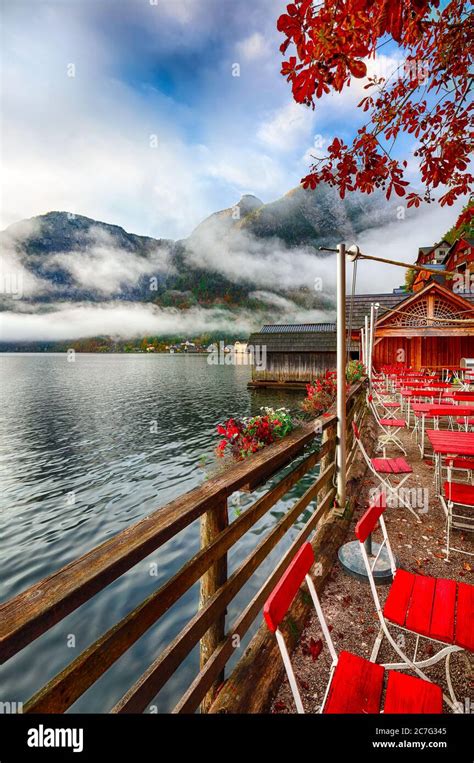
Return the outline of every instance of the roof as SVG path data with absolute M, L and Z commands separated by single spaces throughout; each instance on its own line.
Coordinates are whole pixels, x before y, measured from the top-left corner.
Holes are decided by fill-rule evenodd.
M 395 293 L 355 294 L 353 305 L 352 329 L 359 329 L 364 326 L 365 316 L 370 316 L 371 303 L 379 303 L 378 317 L 380 318 L 383 314 L 392 309 L 409 297 L 412 293 L 408 292 L 405 294 Z M 346 297 L 346 319 L 348 324 L 350 319 L 350 297 Z
M 327 352 L 336 353 L 337 343 L 336 323 L 319 323 L 318 324 L 272 325 L 265 325 L 260 332 L 253 333 L 249 339 L 249 345 L 256 345 L 265 346 L 267 351 L 288 353 L 295 352 Z M 352 348 L 357 350 L 357 345 L 352 342 Z
M 269 333 L 273 334 L 282 333 L 325 333 L 336 332 L 336 323 L 316 323 L 314 324 L 270 324 L 264 325 L 259 333 Z
M 456 249 L 456 247 L 462 243 L 466 244 L 470 247 L 474 247 L 474 238 L 470 236 L 466 236 L 461 234 L 453 243 L 447 252 L 444 258 L 444 263 L 448 262 L 451 255 Z
M 459 294 L 452 291 L 434 280 L 432 280 L 420 290 L 409 294 L 403 302 L 403 310 L 432 292 L 436 293 L 443 298 L 460 306 L 464 307 L 467 302 L 470 306 L 474 301 L 474 294 Z M 388 311 L 381 319 L 377 321 L 377 326 L 381 325 L 391 318 L 390 314 Z M 469 312 L 474 308 L 469 307 Z

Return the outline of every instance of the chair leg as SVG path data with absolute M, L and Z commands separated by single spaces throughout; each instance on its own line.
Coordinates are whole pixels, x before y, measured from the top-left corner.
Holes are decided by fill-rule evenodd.
M 383 641 L 384 633 L 383 628 L 381 627 L 375 641 L 370 658 L 370 662 L 376 662 L 382 641 Z
M 397 492 L 404 484 L 410 475 L 408 474 L 396 485 L 392 485 L 387 478 L 385 483 L 388 487 L 389 491 L 395 495 L 397 499 L 398 503 L 400 503 L 412 513 L 419 523 L 422 521 L 416 512 L 412 507 L 409 502 L 404 500 Z
M 452 508 L 448 503 L 448 511 L 446 523 L 446 562 L 449 562 L 450 538 L 451 522 L 451 516 Z

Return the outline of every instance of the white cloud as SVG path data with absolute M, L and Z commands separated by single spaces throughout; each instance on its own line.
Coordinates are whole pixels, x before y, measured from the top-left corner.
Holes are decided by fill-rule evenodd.
M 169 16 L 182 24 L 186 24 L 192 21 L 199 8 L 198 0 L 148 0 L 150 6 L 160 7 L 164 11 L 165 15 Z
M 230 145 L 226 149 L 216 151 L 213 158 L 209 160 L 207 167 L 207 174 L 217 182 L 224 181 L 235 189 L 236 202 L 242 193 L 249 192 L 257 195 L 264 194 L 271 198 L 278 194 L 278 190 L 285 187 L 285 176 L 279 163 L 267 154 L 243 148 L 234 151 Z
M 4 190 L 0 226 L 4 227 L 21 219 L 54 210 L 67 210 L 93 218 L 122 225 L 128 230 L 166 238 L 179 238 L 188 234 L 199 221 L 216 208 L 215 191 L 208 185 L 207 168 L 209 157 L 199 141 L 195 143 L 185 133 L 186 126 L 192 122 L 193 116 L 183 102 L 176 102 L 158 90 L 129 86 L 111 75 L 115 54 L 91 24 L 72 11 L 66 17 L 64 9 L 49 14 L 46 4 L 35 9 L 34 19 L 12 15 L 4 39 L 2 113 L 2 185 Z M 75 77 L 69 77 L 67 66 L 71 61 L 75 67 Z M 190 12 L 194 4 L 179 7 Z M 54 45 L 46 47 L 47 39 L 54 39 Z
M 135 286 L 142 276 L 150 276 L 165 272 L 170 273 L 171 267 L 168 248 L 158 248 L 147 257 L 136 255 L 129 251 L 117 247 L 112 236 L 107 232 L 97 227 L 92 227 L 85 242 L 85 249 L 50 255 L 47 261 L 47 268 L 53 270 L 61 267 L 72 276 L 77 286 L 90 290 L 101 295 L 109 296 L 119 293 L 122 287 Z
M 363 253 L 382 257 L 400 262 L 414 263 L 416 259 L 419 247 L 435 243 L 453 224 L 463 205 L 462 201 L 458 201 L 453 207 L 441 207 L 435 204 L 421 208 L 415 216 L 395 221 L 388 225 L 361 233 L 357 241 Z M 394 287 L 404 283 L 405 273 L 404 268 L 369 261 L 358 263 L 358 293 L 390 292 Z M 400 199 L 401 208 L 404 203 Z
M 257 132 L 257 137 L 266 146 L 278 151 L 289 151 L 295 149 L 298 145 L 307 141 L 315 122 L 314 112 L 302 105 L 292 101 L 274 112 L 269 119 L 261 124 Z
M 0 314 L 0 341 L 6 342 L 37 341 L 64 341 L 97 336 L 130 339 L 147 335 L 186 335 L 195 336 L 201 333 L 220 331 L 247 334 L 261 326 L 263 322 L 277 319 L 275 313 L 257 313 L 245 310 L 231 311 L 220 309 L 205 309 L 198 307 L 183 311 L 170 308 L 165 309 L 150 305 L 111 302 L 101 305 L 83 304 L 66 307 L 58 305 L 45 312 L 38 314 L 19 313 L 6 311 Z M 322 320 L 323 311 L 306 311 L 297 309 L 282 318 L 297 322 Z M 278 316 L 282 319 L 281 311 Z
M 268 42 L 262 34 L 257 31 L 243 40 L 237 43 L 236 48 L 237 54 L 245 59 L 245 60 L 252 61 L 265 57 L 270 51 L 270 47 Z

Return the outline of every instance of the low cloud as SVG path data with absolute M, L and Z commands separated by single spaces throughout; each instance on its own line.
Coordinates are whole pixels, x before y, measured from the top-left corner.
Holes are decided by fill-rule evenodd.
M 233 229 L 231 236 L 223 236 L 220 221 L 217 219 L 204 227 L 188 241 L 187 252 L 188 262 L 193 266 L 220 273 L 235 283 L 246 283 L 269 290 L 286 290 L 303 287 L 314 288 L 315 279 L 320 277 L 325 291 L 332 291 L 335 286 L 335 268 L 331 260 L 320 256 L 313 247 L 289 248 L 278 238 L 258 238 L 241 229 Z
M 38 235 L 40 230 L 39 220 L 31 219 L 22 221 L 9 230 L 2 233 L 2 245 L 0 257 L 0 300 L 4 302 L 12 299 L 16 301 L 24 297 L 31 298 L 45 295 L 53 290 L 51 283 L 38 277 L 28 269 L 23 261 L 23 244 L 28 237 Z
M 357 242 L 362 252 L 400 262 L 415 263 L 419 247 L 431 245 L 440 240 L 455 222 L 463 204 L 461 200 L 452 207 L 441 207 L 437 204 L 421 208 L 415 216 L 398 220 L 382 227 L 364 231 L 357 237 Z M 404 283 L 406 270 L 400 267 L 369 261 L 358 263 L 358 293 L 390 292 L 395 287 Z
M 162 308 L 152 305 L 111 302 L 99 305 L 81 304 L 67 307 L 57 305 L 42 313 L 32 314 L 7 311 L 0 314 L 0 340 L 4 342 L 43 341 L 64 341 L 97 336 L 109 336 L 113 338 L 131 339 L 148 335 L 182 335 L 194 336 L 206 332 L 240 333 L 244 336 L 261 327 L 264 322 L 313 322 L 321 320 L 322 311 L 293 310 L 289 313 L 242 310 L 231 311 L 219 308 L 206 309 L 198 307 L 183 311 L 171 308 Z
M 158 247 L 148 256 L 141 256 L 129 251 L 117 247 L 114 238 L 106 231 L 98 227 L 92 227 L 89 232 L 85 241 L 85 249 L 56 254 L 48 256 L 47 265 L 48 270 L 54 270 L 60 267 L 71 275 L 76 285 L 81 288 L 88 289 L 101 295 L 109 296 L 119 293 L 122 287 L 135 287 L 140 278 L 147 275 L 151 276 L 161 273 L 170 274 L 173 270 L 170 258 L 170 253 L 167 247 Z

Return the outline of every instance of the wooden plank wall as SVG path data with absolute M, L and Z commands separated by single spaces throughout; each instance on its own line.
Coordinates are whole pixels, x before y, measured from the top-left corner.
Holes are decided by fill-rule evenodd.
M 313 381 L 315 377 L 323 373 L 327 370 L 334 370 L 336 366 L 336 352 L 293 352 L 289 353 L 283 352 L 268 352 L 267 357 L 266 370 L 252 369 L 252 377 L 254 381 L 275 381 L 282 382 L 291 381 L 308 382 Z
M 407 364 L 416 368 L 426 366 L 459 365 L 461 358 L 474 358 L 474 336 L 458 336 L 454 335 L 450 337 L 385 337 L 374 347 L 374 364 L 376 368 L 397 362 L 399 358 L 397 354 L 400 348 L 404 350 Z

